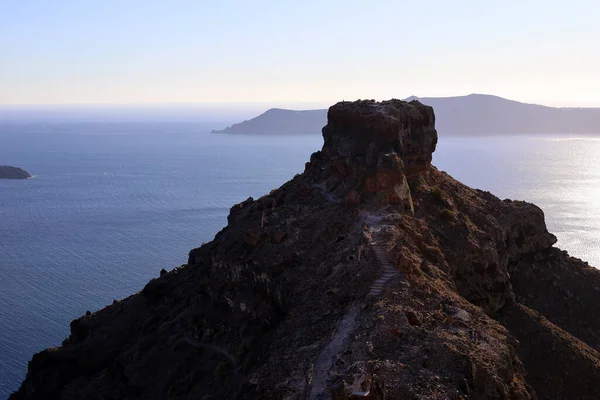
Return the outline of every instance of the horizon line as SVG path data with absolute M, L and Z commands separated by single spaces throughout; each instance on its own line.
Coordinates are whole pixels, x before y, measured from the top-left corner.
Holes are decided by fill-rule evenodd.
M 47 108 L 64 108 L 68 107 L 79 108 L 116 107 L 122 108 L 133 107 L 177 107 L 186 106 L 190 107 L 197 106 L 269 106 L 272 108 L 279 108 L 276 104 L 303 105 L 316 104 L 323 105 L 333 105 L 342 101 L 369 100 L 369 96 L 352 100 L 348 100 L 344 99 L 335 101 L 314 100 L 310 101 L 296 100 L 256 101 L 195 101 L 191 102 L 181 101 L 149 102 L 130 103 L 96 102 L 66 103 L 0 103 L 0 109 L 17 109 L 36 108 L 40 107 Z M 444 96 L 423 96 L 411 95 L 404 97 L 393 97 L 389 99 L 398 99 L 404 101 L 410 99 L 445 99 L 476 96 L 494 97 L 509 101 L 525 104 L 542 106 L 554 108 L 600 108 L 600 105 L 584 106 L 563 105 L 559 106 L 548 105 L 536 102 L 531 102 L 512 99 L 493 94 L 481 93 L 471 93 L 467 94 Z M 377 101 L 390 100 L 388 99 L 375 99 Z

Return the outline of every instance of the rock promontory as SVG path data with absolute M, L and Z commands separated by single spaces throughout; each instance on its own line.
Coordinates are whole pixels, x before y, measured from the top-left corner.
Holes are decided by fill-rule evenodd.
M 390 101 L 378 102 L 367 100 L 352 102 L 341 102 L 331 107 L 328 112 L 328 123 L 323 129 L 324 144 L 322 150 L 312 155 L 310 165 L 305 174 L 307 178 L 325 185 L 326 191 L 346 199 L 349 203 L 367 202 L 376 199 L 381 204 L 403 204 L 408 208 L 412 208 L 412 201 L 407 179 L 425 172 L 430 165 L 437 142 L 437 133 L 434 126 L 435 120 L 433 109 L 416 101 L 410 103 L 395 99 Z
M 437 142 L 433 109 L 416 101 L 340 102 L 329 109 L 323 148 L 312 155 L 303 173 L 258 199 L 249 198 L 231 208 L 227 226 L 210 242 L 190 251 L 187 264 L 158 274 L 139 293 L 72 321 L 70 334 L 61 346 L 34 354 L 23 384 L 11 399 L 358 399 L 600 399 L 600 284 L 600 271 L 554 247 L 557 238 L 547 231 L 542 210 L 526 202 L 497 199 L 493 194 L 467 187 L 430 164 Z
M 31 178 L 31 175 L 26 171 L 20 168 L 12 166 L 8 166 L 4 165 L 5 166 L 0 166 L 0 179 L 26 179 Z

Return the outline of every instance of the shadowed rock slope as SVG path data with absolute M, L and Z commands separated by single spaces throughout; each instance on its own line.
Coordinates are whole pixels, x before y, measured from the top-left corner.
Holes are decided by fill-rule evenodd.
M 416 101 L 384 101 L 341 102 L 329 108 L 323 148 L 312 155 L 303 173 L 260 199 L 249 199 L 232 207 L 227 225 L 211 242 L 191 251 L 188 263 L 151 280 L 141 292 L 71 323 L 71 333 L 61 347 L 45 350 L 32 357 L 26 379 L 13 399 L 351 399 L 600 399 L 600 344 L 597 295 L 600 290 L 600 272 L 554 248 L 555 237 L 547 232 L 542 211 L 530 203 L 498 199 L 490 193 L 469 188 L 430 165 L 437 142 L 433 109 Z

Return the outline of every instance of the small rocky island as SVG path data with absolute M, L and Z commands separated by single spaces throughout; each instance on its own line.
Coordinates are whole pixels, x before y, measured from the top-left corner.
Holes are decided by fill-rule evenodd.
M 8 166 L 4 165 L 5 166 L 0 166 L 0 179 L 26 179 L 31 178 L 31 175 L 26 171 L 20 168 L 12 166 Z
M 291 400 L 502 399 L 600 399 L 600 271 L 554 247 L 556 239 L 546 228 L 542 209 L 523 201 L 501 200 L 490 193 L 468 187 L 431 165 L 438 138 L 433 108 L 416 101 L 393 100 L 379 103 L 372 101 L 340 102 L 328 110 L 323 149 L 312 154 L 303 173 L 257 200 L 250 198 L 231 208 L 227 225 L 212 241 L 192 250 L 186 265 L 163 272 L 136 294 L 72 321 L 69 335 L 60 346 L 34 354 L 23 384 L 10 399 L 287 399 Z

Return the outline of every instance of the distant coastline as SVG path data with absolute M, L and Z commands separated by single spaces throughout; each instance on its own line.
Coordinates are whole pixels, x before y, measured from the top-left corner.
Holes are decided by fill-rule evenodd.
M 0 179 L 27 179 L 33 177 L 28 172 L 21 168 L 16 167 L 3 165 L 4 166 L 0 166 Z
M 273 108 L 254 118 L 230 126 L 224 129 L 218 130 L 212 130 L 212 133 L 219 134 L 246 134 L 281 135 L 316 134 L 320 134 L 322 128 L 325 124 L 327 119 L 327 110 L 323 109 L 319 110 L 303 110 L 301 111 Z
M 518 102 L 491 95 L 473 94 L 465 96 L 432 98 L 408 97 L 405 101 L 417 100 L 424 104 L 433 106 L 435 110 L 436 128 L 442 135 L 463 136 L 476 136 L 522 134 L 577 134 L 585 135 L 600 134 L 600 108 L 558 108 Z M 319 135 L 327 120 L 327 110 L 293 110 L 274 108 L 249 120 L 234 124 L 223 129 L 216 129 L 211 132 L 220 134 L 283 135 L 299 134 Z

